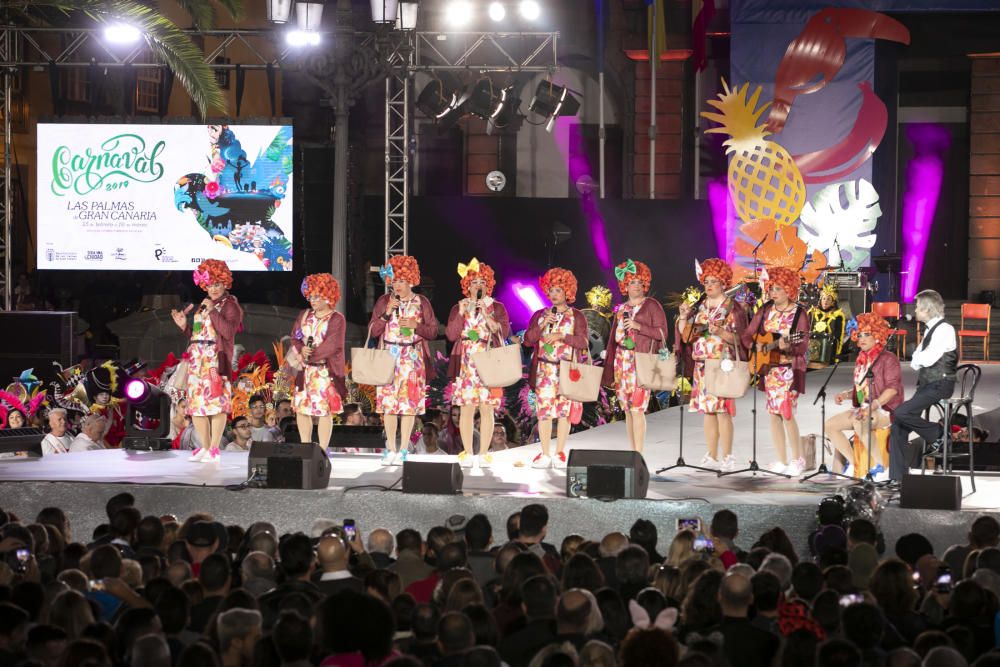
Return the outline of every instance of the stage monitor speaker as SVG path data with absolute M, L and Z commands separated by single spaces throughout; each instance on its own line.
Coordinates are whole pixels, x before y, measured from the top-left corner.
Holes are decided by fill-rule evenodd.
M 41 429 L 29 427 L 22 428 L 12 428 L 0 429 L 0 453 L 34 452 L 38 457 L 42 457 L 41 444 L 45 434 Z
M 48 377 L 53 371 L 52 362 L 59 362 L 64 368 L 74 364 L 73 344 L 75 339 L 73 326 L 76 314 L 72 312 L 0 311 L 0 329 L 4 334 L 4 344 L 0 350 L 0 377 L 5 378 L 17 377 L 25 368 L 33 368 L 40 377 Z
M 646 497 L 649 481 L 649 472 L 643 457 L 638 452 L 614 450 L 591 450 L 573 449 L 569 457 L 566 478 L 566 496 L 572 497 L 611 498 L 611 499 L 634 498 L 642 499 Z
M 960 477 L 952 475 L 914 475 L 906 474 L 902 481 L 900 499 L 900 506 L 904 508 L 919 509 L 961 510 L 962 490 Z
M 328 487 L 331 471 L 331 464 L 325 452 L 317 445 L 313 443 L 302 444 L 266 442 L 253 442 L 248 457 L 248 478 L 256 477 L 254 484 L 267 488 L 298 489 L 324 489 Z
M 448 494 L 452 495 L 461 493 L 463 484 L 463 474 L 458 462 L 446 462 L 412 461 L 408 460 L 403 463 L 402 493 L 439 494 Z

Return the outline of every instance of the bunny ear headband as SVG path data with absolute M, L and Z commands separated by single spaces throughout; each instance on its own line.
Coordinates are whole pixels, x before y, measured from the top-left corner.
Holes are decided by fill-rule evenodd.
M 644 630 L 654 628 L 670 632 L 675 625 L 678 619 L 678 609 L 670 607 L 665 609 L 658 614 L 655 620 L 651 622 L 648 614 L 645 609 L 634 600 L 630 600 L 628 606 L 633 625 L 637 628 Z
M 696 277 L 699 281 L 701 280 L 702 272 L 702 268 L 700 263 L 696 258 L 695 261 L 695 265 Z

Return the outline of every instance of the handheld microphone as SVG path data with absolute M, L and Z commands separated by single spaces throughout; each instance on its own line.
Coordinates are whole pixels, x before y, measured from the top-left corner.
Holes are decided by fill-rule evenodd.
M 477 303 L 475 309 L 475 313 L 478 315 L 480 311 L 480 306 L 478 302 L 483 298 L 483 292 L 482 288 L 478 288 L 476 294 L 476 299 Z
M 312 335 L 307 338 L 306 345 L 307 347 L 312 348 L 314 343 L 314 339 Z

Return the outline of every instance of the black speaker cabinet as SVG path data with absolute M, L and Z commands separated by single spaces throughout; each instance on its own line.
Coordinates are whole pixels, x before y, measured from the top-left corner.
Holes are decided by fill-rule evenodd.
M 403 465 L 402 492 L 407 493 L 438 494 L 458 494 L 462 492 L 463 480 L 463 474 L 458 462 L 446 462 L 412 461 L 407 460 Z
M 901 487 L 900 506 L 904 508 L 921 509 L 961 510 L 962 490 L 961 481 L 958 476 L 950 475 L 908 475 L 904 476 Z
M 614 498 L 645 498 L 648 490 L 649 476 L 648 468 L 641 454 L 632 451 L 610 450 L 574 450 L 570 452 L 567 469 L 566 482 L 566 493 L 568 497 Z
M 291 443 L 253 442 L 248 457 L 248 478 L 256 474 L 259 484 L 266 488 L 299 489 L 324 489 L 328 487 L 331 471 L 331 465 L 325 452 L 317 445 L 313 443 L 301 444 Z

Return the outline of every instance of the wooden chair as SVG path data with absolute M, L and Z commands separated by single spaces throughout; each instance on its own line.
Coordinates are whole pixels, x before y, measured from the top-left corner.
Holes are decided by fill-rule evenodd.
M 964 303 L 961 307 L 961 326 L 957 333 L 959 350 L 958 359 L 960 363 L 963 359 L 963 342 L 965 338 L 978 338 L 982 340 L 983 348 L 983 360 L 989 360 L 989 348 L 991 304 L 980 304 Z M 966 329 L 966 319 L 971 320 L 985 320 L 985 329 Z
M 900 306 L 898 302 L 873 302 L 871 312 L 889 321 L 892 326 L 896 327 L 901 316 Z M 901 358 L 906 357 L 906 343 L 907 331 L 899 328 L 895 328 L 890 332 L 896 336 L 896 354 Z M 902 354 L 899 353 L 902 348 Z

